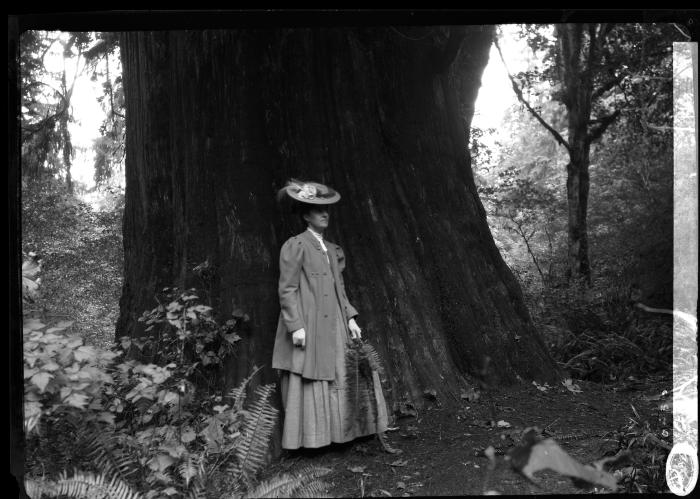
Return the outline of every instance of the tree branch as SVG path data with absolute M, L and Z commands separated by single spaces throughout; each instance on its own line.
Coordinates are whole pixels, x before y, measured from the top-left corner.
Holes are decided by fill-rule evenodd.
M 677 23 L 671 23 L 686 39 L 687 40 L 691 40 L 692 38 L 689 34 L 684 31 Z
M 588 134 L 588 139 L 589 143 L 590 143 L 600 138 L 605 131 L 617 118 L 622 112 L 618 109 L 611 114 L 597 119 L 592 121 L 596 126 L 592 127 Z
M 622 76 L 619 75 L 611 79 L 606 82 L 592 92 L 591 99 L 593 101 L 604 94 L 604 93 L 608 91 L 622 81 Z
M 508 75 L 511 81 L 512 87 L 519 101 L 525 105 L 528 110 L 554 137 L 558 143 L 566 148 L 569 153 L 571 153 L 571 148 L 567 141 L 549 124 L 544 120 L 541 116 L 527 101 L 524 97 L 515 79 L 508 69 L 496 36 L 494 38 L 494 43 Z

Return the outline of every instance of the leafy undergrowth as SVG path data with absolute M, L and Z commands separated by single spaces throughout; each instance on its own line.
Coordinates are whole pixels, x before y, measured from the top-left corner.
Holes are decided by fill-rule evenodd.
M 113 343 L 121 288 L 121 275 L 123 264 L 123 248 L 121 232 L 121 210 L 117 207 L 111 210 L 95 211 L 88 204 L 82 203 L 51 178 L 24 187 L 22 194 L 22 246 L 25 253 L 33 252 L 41 263 L 41 282 L 40 291 L 33 302 L 25 305 L 25 313 L 40 317 L 46 321 L 64 319 L 74 321 L 74 330 L 89 344 L 105 348 Z
M 610 470 L 622 492 L 667 492 L 664 479 L 666 448 L 672 441 L 672 415 L 667 401 L 672 379 L 658 377 L 641 384 L 619 383 L 608 385 L 579 381 L 566 387 L 537 386 L 524 384 L 483 394 L 477 401 L 464 401 L 460 407 L 454 408 L 430 403 L 414 417 L 397 419 L 395 429 L 387 434 L 392 446 L 401 449 L 401 455 L 386 454 L 374 437 L 368 437 L 345 444 L 334 444 L 326 448 L 285 451 L 280 461 L 266 471 L 270 474 L 318 463 L 333 470 L 325 479 L 331 485 L 330 494 L 336 497 L 466 495 L 490 493 L 511 494 L 573 494 L 605 491 L 602 487 L 585 486 L 581 489 L 568 477 L 549 470 L 535 473 L 536 484 L 515 471 L 505 456 L 518 442 L 523 430 L 534 425 L 555 441 L 574 459 L 585 465 L 627 450 L 629 459 Z M 483 452 L 489 445 L 497 449 L 495 469 L 490 469 L 489 460 Z M 489 406 L 495 404 L 497 421 L 492 425 Z

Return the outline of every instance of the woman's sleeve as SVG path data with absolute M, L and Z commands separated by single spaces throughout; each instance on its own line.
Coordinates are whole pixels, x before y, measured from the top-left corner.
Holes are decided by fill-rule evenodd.
M 289 333 L 305 327 L 302 319 L 299 315 L 298 298 L 298 293 L 302 263 L 303 253 L 303 249 L 302 242 L 296 238 L 291 238 L 285 242 L 280 251 L 280 260 L 279 264 L 280 270 L 279 286 L 278 288 L 282 319 Z
M 341 295 L 342 304 L 345 309 L 347 318 L 349 319 L 354 317 L 358 315 L 357 311 L 350 303 L 347 297 L 345 289 L 343 276 L 342 273 L 345 267 L 345 258 L 344 253 L 341 247 L 336 245 L 336 251 L 341 292 L 342 296 Z

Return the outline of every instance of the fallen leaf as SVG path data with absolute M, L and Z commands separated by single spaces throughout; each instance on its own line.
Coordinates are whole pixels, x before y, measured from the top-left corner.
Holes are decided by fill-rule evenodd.
M 532 384 L 539 390 L 543 392 L 545 392 L 549 389 L 552 388 L 546 383 L 543 385 L 539 385 L 537 382 L 533 381 L 532 380 Z
M 499 420 L 497 423 L 497 426 L 500 427 L 504 427 L 506 428 L 511 427 L 511 424 L 503 420 Z
M 461 398 L 470 402 L 478 400 L 480 397 L 480 393 L 471 387 L 469 390 L 461 392 Z
M 391 493 L 383 489 L 378 489 L 378 493 L 379 492 L 389 497 L 393 496 L 391 494 Z
M 407 464 L 407 460 L 398 460 L 391 463 L 390 462 L 390 466 L 401 467 L 406 466 Z
M 582 391 L 579 385 L 578 384 L 574 384 L 572 380 L 568 378 L 563 381 L 562 380 L 562 385 L 566 387 L 570 392 L 575 393 L 582 393 Z
M 488 490 L 483 493 L 483 495 L 501 495 L 501 493 L 497 491 L 493 490 Z
M 517 447 L 510 451 L 509 455 L 512 466 L 532 482 L 536 482 L 533 474 L 541 470 L 548 469 L 573 479 L 577 479 L 591 484 L 600 485 L 613 490 L 617 490 L 617 482 L 614 476 L 602 470 L 598 470 L 591 466 L 582 464 L 570 456 L 551 438 L 538 441 L 532 431 L 523 436 L 524 444 Z
M 352 472 L 353 473 L 362 473 L 365 471 L 366 467 L 367 466 L 358 466 L 356 467 L 348 467 L 348 470 Z

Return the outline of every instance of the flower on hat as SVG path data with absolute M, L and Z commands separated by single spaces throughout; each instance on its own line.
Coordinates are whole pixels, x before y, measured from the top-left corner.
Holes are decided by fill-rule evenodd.
M 300 198 L 305 199 L 312 199 L 316 197 L 317 193 L 317 189 L 314 185 L 308 184 L 304 184 L 301 188 L 299 192 L 297 193 Z

